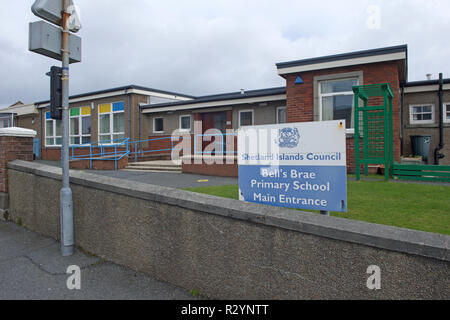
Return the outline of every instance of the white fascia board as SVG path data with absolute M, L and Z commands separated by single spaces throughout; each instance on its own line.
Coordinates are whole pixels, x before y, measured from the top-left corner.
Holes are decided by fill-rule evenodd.
M 140 90 L 136 89 L 131 89 L 129 90 L 122 90 L 106 93 L 86 96 L 78 98 L 73 98 L 69 100 L 69 103 L 75 103 L 90 100 L 94 100 L 123 95 L 130 93 L 132 93 L 146 95 L 151 96 L 149 95 L 155 96 L 173 99 L 184 100 L 193 100 L 190 98 L 182 97 L 174 95 L 164 94 L 159 93 L 151 91 Z M 43 104 L 41 104 L 41 106 L 45 105 L 46 106 L 49 104 L 47 103 Z
M 108 93 L 93 95 L 77 98 L 71 99 L 70 98 L 69 103 L 75 103 L 84 101 L 89 100 L 93 100 L 111 97 L 125 94 L 125 90 L 119 90 L 121 91 L 117 91 Z
M 170 99 L 182 100 L 183 101 L 192 100 L 192 98 L 185 97 L 176 95 L 167 94 L 150 91 L 141 90 L 137 89 L 131 89 L 133 90 L 129 90 L 128 93 L 132 93 L 150 96 L 152 96 Z
M 438 91 L 439 89 L 439 85 L 422 85 L 424 86 L 405 87 L 405 93 L 412 93 L 423 92 Z M 443 90 L 450 90 L 450 84 L 444 84 L 443 86 Z
M 406 52 L 399 52 L 395 53 L 365 57 L 346 59 L 328 62 L 324 62 L 320 63 L 298 66 L 289 67 L 278 69 L 278 74 L 281 75 L 292 73 L 296 73 L 309 71 L 326 69 L 333 68 L 350 66 L 355 65 L 369 64 L 373 63 L 389 61 L 406 59 Z
M 144 109 L 141 113 L 154 113 L 170 111 L 186 110 L 204 108 L 223 106 L 242 104 L 264 102 L 269 101 L 286 100 L 286 94 L 280 94 L 282 95 L 266 96 L 252 98 L 248 98 L 227 100 L 215 101 L 199 103 L 195 103 L 191 104 L 176 106 L 172 106 L 157 108 L 152 108 Z
M 405 87 L 405 93 L 416 93 L 421 92 L 438 91 L 439 89 L 439 85 L 423 85 L 423 86 Z

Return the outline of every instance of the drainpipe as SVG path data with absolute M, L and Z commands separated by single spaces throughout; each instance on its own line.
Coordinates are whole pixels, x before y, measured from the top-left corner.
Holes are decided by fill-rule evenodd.
M 139 106 L 139 115 L 138 132 L 138 137 L 139 135 L 138 140 L 140 141 L 139 144 L 139 153 L 141 150 L 141 139 L 142 141 L 141 135 L 142 117 L 141 113 L 142 111 L 140 103 Z M 136 153 L 136 150 L 135 151 Z
M 45 134 L 43 134 L 43 117 L 45 117 L 45 112 L 41 111 L 43 110 L 42 108 L 38 111 L 40 112 L 39 119 L 40 125 L 39 123 L 40 131 L 40 157 L 42 160 L 43 149 L 45 141 L 43 140 L 43 136 L 45 136 Z
M 403 154 L 404 140 L 404 99 L 405 87 L 405 83 L 402 83 L 401 88 L 401 108 L 400 113 L 401 111 L 400 118 L 400 128 L 401 150 L 401 154 Z
M 131 133 L 132 135 L 131 126 L 131 100 L 129 92 L 128 94 L 128 89 L 125 89 L 125 94 L 127 95 L 128 103 L 127 101 L 128 107 L 128 126 L 128 137 L 130 140 L 131 142 Z
M 434 150 L 435 164 L 435 165 L 439 165 L 439 160 L 443 158 L 444 158 L 444 154 L 440 153 L 440 150 L 442 150 L 444 146 L 443 137 L 443 75 L 441 72 L 439 75 L 439 129 L 439 143 L 438 147 Z

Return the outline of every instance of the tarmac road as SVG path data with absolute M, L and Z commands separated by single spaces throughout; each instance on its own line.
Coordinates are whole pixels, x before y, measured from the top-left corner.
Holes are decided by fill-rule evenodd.
M 186 290 L 158 281 L 138 272 L 103 260 L 97 257 L 88 255 L 76 248 L 72 257 L 62 257 L 60 253 L 60 244 L 53 239 L 39 235 L 13 223 L 0 221 L 0 300 L 16 300 L 21 299 L 46 300 L 61 299 L 65 300 L 78 299 L 96 300 L 101 299 L 115 299 L 126 300 L 130 299 L 147 300 L 187 300 L 196 299 Z M 72 265 L 78 265 L 81 270 L 81 290 L 69 290 L 66 283 L 71 274 L 66 274 L 67 268 Z

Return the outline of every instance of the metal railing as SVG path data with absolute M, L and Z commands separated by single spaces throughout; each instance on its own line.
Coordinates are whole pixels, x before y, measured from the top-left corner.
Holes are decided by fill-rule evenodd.
M 129 138 L 121 138 L 123 139 L 104 140 L 99 142 L 95 142 L 90 144 L 70 145 L 69 150 L 69 160 L 90 160 L 90 169 L 92 169 L 92 162 L 95 160 L 115 161 L 115 170 L 117 170 L 117 163 L 126 156 L 128 156 L 130 152 L 129 147 Z M 89 153 L 83 154 L 75 154 L 75 149 L 89 149 Z
M 172 158 L 175 151 L 185 150 L 186 145 L 182 145 L 181 139 L 191 140 L 194 139 L 193 147 L 194 149 L 194 155 L 207 154 L 237 154 L 236 147 L 231 150 L 227 150 L 227 145 L 226 141 L 228 136 L 237 136 L 237 133 L 227 133 L 223 134 L 212 134 L 178 135 L 133 141 L 127 138 L 96 142 L 89 144 L 71 145 L 69 148 L 69 160 L 90 160 L 90 169 L 92 169 L 92 161 L 99 160 L 115 161 L 115 168 L 117 171 L 117 162 L 127 156 L 134 156 L 135 162 L 139 158 L 148 154 L 161 153 L 165 152 L 170 153 Z M 203 150 L 204 137 L 208 137 L 207 143 L 211 141 L 211 137 L 216 137 L 214 143 L 218 145 L 214 150 L 208 151 Z M 76 152 L 77 149 L 89 150 L 85 153 Z M 201 148 L 198 148 L 198 140 L 202 143 Z M 190 144 L 188 150 L 191 151 L 192 142 Z M 156 147 L 151 145 L 156 142 Z M 176 142 L 180 142 L 179 144 L 175 145 Z M 163 143 L 167 140 L 167 144 Z
M 237 137 L 237 133 L 221 133 L 223 134 L 217 133 L 219 134 L 198 134 L 194 135 L 194 153 L 195 155 L 212 154 L 237 154 L 237 152 L 236 148 L 233 148 L 233 150 L 227 150 L 227 141 L 226 137 L 232 136 L 233 137 Z M 208 151 L 203 150 L 203 145 L 201 146 L 200 151 L 198 150 L 197 145 L 197 141 L 198 141 L 197 137 L 202 137 L 201 141 L 202 145 L 204 141 L 203 137 L 218 137 L 220 136 L 219 142 L 217 138 L 216 138 L 214 142 L 217 146 L 218 145 L 222 147 L 218 149 L 216 147 L 214 150 Z M 206 141 L 210 143 L 210 140 Z M 233 140 L 233 146 L 235 145 Z

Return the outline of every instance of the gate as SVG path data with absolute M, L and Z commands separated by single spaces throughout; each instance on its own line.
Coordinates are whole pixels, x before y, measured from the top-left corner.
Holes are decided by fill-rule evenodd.
M 368 164 L 379 164 L 384 165 L 386 181 L 392 175 L 393 165 L 393 134 L 392 111 L 392 102 L 394 95 L 392 88 L 387 82 L 382 84 L 366 85 L 353 87 L 354 97 L 354 122 L 355 166 L 356 180 L 360 180 L 360 166 L 364 165 L 364 174 L 368 176 Z M 360 107 L 360 100 L 364 102 Z
M 33 152 L 35 159 L 40 159 L 40 140 L 37 138 L 35 138 L 33 142 Z

